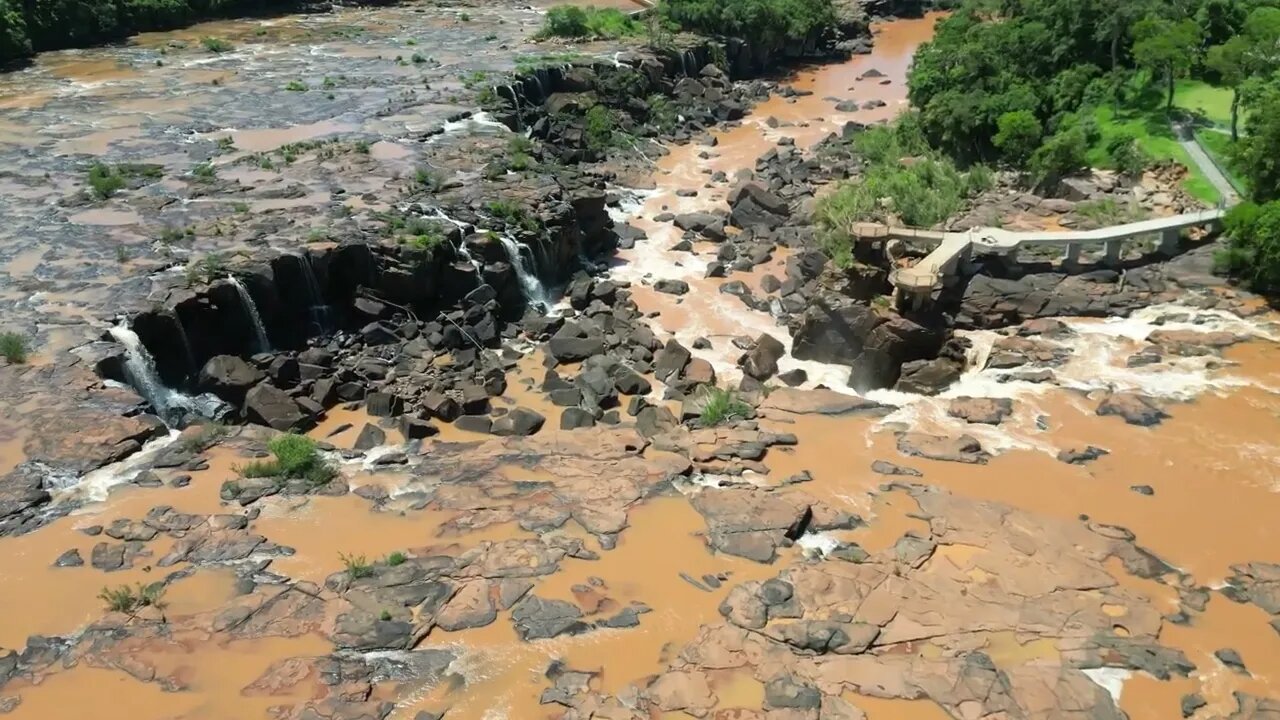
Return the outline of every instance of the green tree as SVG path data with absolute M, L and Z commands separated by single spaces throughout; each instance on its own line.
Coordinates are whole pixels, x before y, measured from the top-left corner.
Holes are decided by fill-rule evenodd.
M 1058 131 L 1034 152 L 1029 161 L 1030 169 L 1038 184 L 1043 185 L 1052 183 L 1062 178 L 1087 167 L 1086 155 L 1089 144 L 1085 130 L 1081 125 L 1077 124 Z
M 1201 41 L 1201 28 L 1192 20 L 1173 21 L 1163 17 L 1151 16 L 1137 23 L 1134 28 L 1135 43 L 1133 47 L 1133 55 L 1139 66 L 1146 68 L 1154 74 L 1162 75 L 1166 84 L 1166 111 L 1172 111 L 1176 78 L 1187 73 L 1191 68 Z
M 1214 257 L 1221 269 L 1244 279 L 1255 291 L 1273 293 L 1280 290 L 1280 201 L 1273 201 L 1261 205 L 1249 202 L 1236 205 L 1225 217 L 1225 231 L 1228 238 L 1226 249 Z
M 0 0 L 0 62 L 27 56 L 31 54 L 32 48 L 27 33 L 26 21 L 21 9 L 21 3 L 16 3 L 11 0 Z
M 1110 69 L 1114 70 L 1119 67 L 1121 43 L 1127 36 L 1136 22 L 1150 13 L 1151 5 L 1150 0 L 1132 0 L 1130 1 L 1104 3 L 1104 12 L 1100 22 L 1095 26 L 1096 38 L 1107 43 L 1109 49 Z
M 1275 72 L 1280 65 L 1280 8 L 1263 7 L 1255 10 L 1246 18 L 1242 32 L 1223 43 L 1210 48 L 1206 57 L 1206 65 L 1220 75 L 1222 82 L 1233 89 L 1231 107 L 1231 134 L 1233 141 L 1238 139 L 1238 123 L 1240 102 L 1252 83 Z
M 1248 185 L 1252 197 L 1255 201 L 1264 202 L 1280 199 L 1280 81 L 1274 81 L 1247 96 L 1244 102 L 1250 113 L 1244 124 L 1248 134 L 1243 136 L 1232 146 L 1231 161 L 1233 167 Z
M 1007 161 L 1019 166 L 1029 159 L 1041 142 L 1043 130 L 1040 122 L 1033 113 L 1027 110 L 1018 110 L 1002 114 L 997 121 L 998 131 L 993 138 L 994 145 L 1000 149 Z

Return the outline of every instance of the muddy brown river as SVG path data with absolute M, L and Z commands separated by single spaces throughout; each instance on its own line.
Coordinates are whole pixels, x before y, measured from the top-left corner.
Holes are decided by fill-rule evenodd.
M 389 429 L 383 447 L 342 458 L 371 417 L 360 408 L 335 408 L 309 435 L 330 444 L 351 494 L 266 498 L 248 509 L 221 499 L 222 486 L 249 457 L 249 430 L 204 450 L 199 468 L 158 470 L 159 486 L 137 485 L 127 464 L 98 471 L 70 490 L 94 501 L 26 535 L 0 538 L 0 672 L 8 649 L 39 657 L 40 636 L 93 639 L 0 687 L 0 715 L 18 720 L 214 720 L 261 717 L 486 720 L 560 718 L 971 720 L 1000 717 L 1165 719 L 1181 717 L 1207 718 L 1270 717 L 1237 697 L 1280 698 L 1280 623 L 1258 602 L 1237 602 L 1220 591 L 1241 565 L 1280 562 L 1280 318 L 1265 309 L 1247 317 L 1198 307 L 1190 300 L 1121 319 L 1063 319 L 1072 334 L 1055 345 L 1069 355 L 1051 383 L 1007 382 L 978 365 L 936 399 L 881 391 L 870 397 L 896 406 L 887 416 L 815 413 L 780 390 L 760 406 L 761 430 L 795 435 L 795 446 L 774 446 L 745 474 L 717 476 L 708 463 L 670 488 L 667 476 L 690 463 L 680 453 L 638 445 L 627 429 L 542 430 L 528 439 L 495 439 L 448 426 L 418 447 Z M 424 151 L 413 133 L 447 116 L 461 74 L 510 63 L 509 52 L 474 52 L 454 35 L 463 9 L 412 5 L 267 21 L 231 21 L 139 37 L 123 48 L 52 53 L 0 80 L 0 208 L 6 216 L 0 294 L 29 308 L 50 341 L 69 347 L 102 331 L 75 312 L 144 289 L 165 263 L 142 253 L 114 268 L 110 246 L 149 247 L 160 223 L 202 222 L 234 211 L 191 203 L 139 216 L 128 207 L 36 209 L 77 183 L 86 160 L 101 156 L 186 170 L 198 156 L 226 163 L 252 213 L 313 213 L 333 192 L 321 178 L 234 164 L 235 158 L 329 135 L 378 139 L 352 191 L 369 204 Z M 733 336 L 788 333 L 702 276 L 714 246 L 670 253 L 681 233 L 654 215 L 724 207 L 728 184 L 708 184 L 709 170 L 735 175 L 786 136 L 804 149 L 850 121 L 888 120 L 906 105 L 905 70 L 937 17 L 878 24 L 873 54 L 797 71 L 789 83 L 812 94 L 755 106 L 740 125 L 715 132 L 716 146 L 675 145 L 618 211 L 649 234 L 609 272 L 634 284 L 634 298 L 661 337 L 710 341 L 696 353 L 727 380 L 738 373 Z M 422 608 L 387 603 L 382 573 L 367 585 L 343 585 L 347 558 L 381 561 L 397 552 L 411 570 L 442 562 L 453 593 L 429 623 Z M 717 551 L 717 532 L 752 532 L 779 507 L 862 518 L 777 547 L 771 563 Z M 356 610 L 427 629 L 403 650 L 336 649 Z M 560 603 L 595 624 L 591 632 L 522 640 L 516 616 L 526 595 Z M 896 438 L 902 432 L 974 436 L 991 457 L 975 465 L 905 456 Z M 1170 332 L 1232 335 L 1221 353 L 1170 355 L 1154 366 L 1128 367 L 1124 358 Z M 105 587 L 151 582 L 175 573 L 160 608 L 144 608 L 135 618 L 107 611 L 97 594 Z M 858 651 L 814 652 L 787 634 L 803 617 L 809 634 L 821 623 L 874 631 Z M 1169 417 L 1151 428 L 1094 412 L 1112 390 L 1154 397 Z M 947 413 L 952 398 L 968 396 L 1012 398 L 1013 414 L 999 426 L 969 424 Z M 519 42 L 534 10 L 467 8 L 492 43 Z M 531 385 L 541 379 L 541 357 L 532 351 L 514 371 L 504 402 L 557 412 Z M 88 561 L 118 528 L 136 533 L 124 567 L 105 573 Z M 28 430 L 13 411 L 0 424 L 0 471 L 18 466 Z M 126 524 L 164 507 L 202 523 L 157 535 Z M 232 561 L 198 560 L 198 541 L 207 536 L 254 547 Z M 807 370 L 810 383 L 843 387 L 844 369 L 787 358 L 780 366 Z M 416 51 L 457 69 L 424 83 L 409 56 Z M 1061 462 L 1058 452 L 1089 445 L 1109 451 L 1086 465 Z M 647 288 L 655 278 L 683 278 L 692 290 L 679 298 Z M 793 596 L 768 605 L 751 595 L 780 577 Z M 198 52 L 198 39 L 214 34 L 237 45 L 230 55 Z M 832 97 L 885 102 L 875 110 L 836 112 Z M 786 263 L 781 251 L 744 279 L 753 286 Z M 888 477 L 869 469 L 878 459 L 910 467 L 918 474 Z M 265 185 L 301 184 L 289 198 L 258 198 Z M 232 138 L 235 155 L 209 155 L 221 136 Z M 378 456 L 408 447 L 404 463 L 378 464 Z M 1280 565 L 1258 578 L 1280 593 Z M 1000 337 L 973 332 L 976 355 Z M 280 90 L 294 77 L 315 86 L 303 93 Z M 85 561 L 79 566 L 54 566 L 72 549 Z M 690 441 L 708 447 L 726 441 L 713 432 Z M 600 621 L 633 611 L 636 625 Z M 1178 653 L 1192 668 L 1165 673 Z M 229 241 L 201 233 L 196 248 Z

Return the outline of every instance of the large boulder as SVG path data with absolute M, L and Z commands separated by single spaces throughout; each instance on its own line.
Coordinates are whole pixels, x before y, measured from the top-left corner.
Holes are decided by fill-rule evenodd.
M 786 200 L 755 183 L 748 182 L 737 187 L 730 194 L 728 199 L 731 209 L 730 224 L 743 229 L 755 228 L 772 229 L 781 226 L 790 216 L 790 208 Z
M 848 365 L 852 365 L 861 354 L 868 335 L 885 320 L 870 306 L 854 303 L 842 303 L 836 304 L 817 301 L 811 303 L 790 329 L 793 337 L 792 354 L 796 359 Z
M 894 390 L 923 395 L 936 395 L 957 381 L 962 374 L 963 366 L 950 358 L 937 358 L 930 360 L 922 360 L 902 364 L 900 377 L 894 386 Z
M 310 418 L 302 409 L 287 393 L 267 383 L 260 383 L 247 392 L 244 407 L 247 420 L 267 426 L 279 431 L 288 431 L 304 427 Z
M 771 377 L 778 372 L 778 360 L 785 355 L 785 348 L 780 341 L 765 332 L 760 335 L 751 351 L 742 358 L 741 365 L 743 372 L 749 377 L 762 381 Z
M 249 390 L 265 378 L 265 374 L 239 357 L 228 355 L 219 355 L 209 359 L 199 373 L 198 386 L 202 392 L 209 392 L 230 403 L 237 405 L 241 404 Z

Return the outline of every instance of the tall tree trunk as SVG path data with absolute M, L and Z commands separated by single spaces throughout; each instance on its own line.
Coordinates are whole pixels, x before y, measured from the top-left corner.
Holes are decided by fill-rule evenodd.
M 1175 88 L 1175 80 L 1173 70 L 1171 67 L 1166 69 L 1167 88 L 1166 113 L 1172 112 Z
M 1121 27 L 1118 23 L 1112 34 L 1110 46 L 1110 57 L 1111 63 L 1110 68 L 1114 71 L 1118 65 L 1118 49 L 1121 32 Z
M 1238 141 L 1238 116 L 1239 98 L 1240 92 L 1237 86 L 1233 91 L 1230 109 L 1231 116 L 1230 120 L 1231 138 L 1233 142 Z

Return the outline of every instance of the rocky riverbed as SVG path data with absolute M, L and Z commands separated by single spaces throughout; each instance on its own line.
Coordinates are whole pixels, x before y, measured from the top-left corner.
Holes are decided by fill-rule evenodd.
M 887 266 L 839 271 L 814 247 L 813 199 L 859 167 L 842 138 L 905 107 L 905 70 L 933 17 L 875 23 L 873 44 L 851 15 L 840 55 L 761 80 L 749 48 L 684 37 L 678 50 L 531 43 L 537 9 L 411 5 L 262 21 L 229 22 L 140 38 L 126 47 L 51 54 L 2 80 L 4 324 L 36 340 L 29 364 L 0 366 L 0 549 L 0 712 L 16 718 L 644 718 L 1264 718 L 1280 715 L 1274 683 L 1280 672 L 1277 437 L 1280 323 L 1263 304 L 1211 277 L 1209 239 L 1192 238 L 1172 261 L 1135 248 L 1119 267 L 1066 268 L 1052 258 L 980 259 L 973 277 L 942 292 L 930 314 L 901 316 L 885 303 Z M 950 223 L 1071 227 L 1095 222 L 1098 205 L 1157 215 L 1188 207 L 1165 169 L 1132 184 L 1101 174 L 1040 197 L 1000 186 Z M 307 432 L 337 473 L 317 479 L 245 476 L 280 431 Z M 95 197 L 86 172 L 95 160 L 123 169 L 124 187 Z M 125 585 L 159 599 L 113 611 L 102 590 Z M 595 142 L 586 117 L 595 104 L 614 112 L 609 143 Z M 235 49 L 212 54 L 198 39 L 223 36 Z

